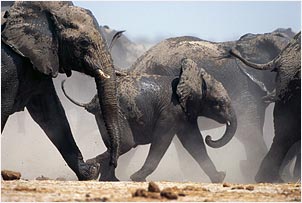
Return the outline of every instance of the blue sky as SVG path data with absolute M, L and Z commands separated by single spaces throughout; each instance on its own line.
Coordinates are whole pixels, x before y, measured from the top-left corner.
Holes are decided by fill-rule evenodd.
M 220 2 L 192 1 L 187 2 L 183 1 L 170 1 L 166 2 L 162 1 L 133 1 L 129 2 L 125 1 L 74 1 L 75 5 L 91 10 L 101 25 L 108 25 L 112 28 L 119 30 L 126 30 L 126 36 L 132 40 L 147 39 L 154 42 L 164 38 L 187 35 L 195 36 L 206 40 L 217 41 L 224 41 L 236 39 L 242 35 L 248 33 L 263 33 L 270 32 L 278 28 L 291 28 L 296 32 L 301 31 L 301 2 L 299 1 L 236 1 L 229 2 L 225 1 Z

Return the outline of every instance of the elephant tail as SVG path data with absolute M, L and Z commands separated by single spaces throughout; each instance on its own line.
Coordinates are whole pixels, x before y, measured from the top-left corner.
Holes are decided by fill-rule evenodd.
M 66 80 L 63 80 L 61 83 L 61 88 L 64 94 L 67 98 L 67 99 L 76 105 L 82 107 L 86 108 L 87 105 L 76 101 L 69 96 L 66 92 L 64 86 L 64 84 Z

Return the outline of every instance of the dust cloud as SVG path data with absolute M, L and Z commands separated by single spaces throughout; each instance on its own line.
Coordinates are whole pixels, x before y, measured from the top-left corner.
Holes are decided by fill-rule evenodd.
M 77 180 L 76 176 L 67 165 L 57 150 L 37 124 L 32 119 L 25 108 L 25 111 L 16 113 L 9 118 L 1 137 L 1 169 L 7 169 L 21 172 L 23 179 L 33 179 L 42 175 L 54 179 L 62 176 L 68 180 Z M 106 151 L 106 149 L 101 139 L 94 116 L 83 109 L 72 104 L 64 97 L 60 85 L 61 81 L 67 77 L 60 75 L 54 81 L 57 92 L 66 112 L 76 142 L 86 160 Z M 158 167 L 147 179 L 148 181 L 153 180 L 185 181 L 210 182 L 210 180 L 195 161 L 181 145 L 176 136 L 160 163 Z M 244 182 L 239 166 L 240 160 L 246 159 L 244 149 L 241 143 L 235 137 L 223 148 L 215 149 L 207 147 L 208 152 L 218 170 L 226 172 L 225 182 L 241 183 Z M 117 177 L 121 180 L 130 180 L 130 175 L 139 170 L 143 164 L 148 152 L 150 144 L 149 145 L 139 146 L 119 158 L 117 170 Z M 81 102 L 89 102 L 92 97 L 97 93 L 93 78 L 74 72 L 73 75 L 67 80 L 65 85 L 67 93 L 73 98 Z M 273 128 L 272 113 L 273 105 L 270 105 L 267 110 L 264 130 L 265 140 L 268 148 L 271 144 L 274 133 Z M 131 59 L 126 62 L 128 67 L 135 59 L 146 50 L 144 45 L 140 44 L 136 46 L 134 42 L 127 42 L 132 44 L 132 50 L 126 50 L 128 56 L 131 55 Z M 224 132 L 225 127 L 221 127 L 213 130 L 202 131 L 203 138 L 209 134 L 214 138 L 220 138 Z M 123 61 L 117 61 L 123 59 L 118 51 L 113 50 L 113 58 L 116 64 L 123 64 Z M 199 118 L 199 126 L 202 126 L 203 120 Z

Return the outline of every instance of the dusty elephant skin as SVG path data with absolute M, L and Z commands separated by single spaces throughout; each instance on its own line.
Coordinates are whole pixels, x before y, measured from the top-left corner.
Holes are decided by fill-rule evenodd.
M 100 99 L 100 104 L 110 139 L 109 145 L 111 156 L 111 167 L 116 166 L 119 136 L 118 125 L 118 117 L 114 69 L 110 54 L 99 30 L 99 25 L 90 11 L 73 5 L 71 2 L 15 2 L 5 14 L 3 20 L 1 38 L 1 94 L 1 132 L 9 116 L 16 112 L 21 111 L 26 107 L 34 121 L 40 126 L 61 154 L 64 159 L 80 180 L 94 179 L 98 172 L 98 166 L 85 163 L 81 153 L 76 144 L 63 108 L 54 88 L 52 77 L 56 77 L 58 73 L 64 73 L 69 77 L 72 70 L 78 71 L 90 76 L 95 79 Z
M 278 56 L 271 61 L 264 64 L 258 64 L 250 62 L 243 58 L 236 49 L 231 50 L 231 54 L 239 59 L 247 65 L 253 68 L 261 70 L 269 70 L 277 72 L 276 81 L 275 105 L 273 114 L 274 118 L 275 137 L 274 137 L 273 142 L 269 151 L 261 163 L 260 168 L 256 176 L 256 182 L 278 182 L 282 181 L 279 173 L 282 162 L 290 148 L 296 143 L 301 141 L 301 31 L 291 41 L 281 52 Z M 301 168 L 297 170 L 301 172 Z
M 209 74 L 214 76 L 220 82 L 221 82 L 228 92 L 232 101 L 238 120 L 238 127 L 235 137 L 244 145 L 247 161 L 241 161 L 240 165 L 242 173 L 248 182 L 253 181 L 254 176 L 262 159 L 267 152 L 267 148 L 263 138 L 263 126 L 265 114 L 265 110 L 268 104 L 264 102 L 262 98 L 271 92 L 274 88 L 274 75 L 267 71 L 247 70 L 253 77 L 258 80 L 257 84 L 246 77 L 246 75 L 238 68 L 234 58 L 220 58 L 232 48 L 236 46 L 242 55 L 249 58 L 252 62 L 264 63 L 272 59 L 278 55 L 283 48 L 287 45 L 291 38 L 281 30 L 275 32 L 264 34 L 246 34 L 236 41 L 225 42 L 217 43 L 203 40 L 196 37 L 185 36 L 166 39 L 151 48 L 136 61 L 131 67 L 129 72 L 165 75 L 177 75 L 180 71 L 179 60 L 184 57 L 190 58 L 196 62 L 199 66 L 204 68 Z
M 130 177 L 136 181 L 143 181 L 155 170 L 170 144 L 175 134 L 186 149 L 210 178 L 212 182 L 222 182 L 226 173 L 217 171 L 213 163 L 207 153 L 206 148 L 198 127 L 197 118 L 201 115 L 212 119 L 227 126 L 225 134 L 220 139 L 213 141 L 210 136 L 207 136 L 205 141 L 209 146 L 217 148 L 225 145 L 231 140 L 235 133 L 237 126 L 237 120 L 228 95 L 222 84 L 217 81 L 203 69 L 190 59 L 184 59 L 180 62 L 182 70 L 179 76 L 163 76 L 142 74 L 123 76 L 118 77 L 118 92 L 120 111 L 121 127 L 124 131 L 124 136 L 121 137 L 121 147 L 120 156 L 138 145 L 151 144 L 150 150 L 147 158 L 142 168 Z M 100 108 L 96 97 L 88 104 L 79 104 L 73 100 L 65 94 L 65 95 L 75 103 L 83 107 L 95 116 L 99 129 L 105 144 L 108 145 L 108 137 L 105 131 Z M 109 155 L 108 151 L 87 162 L 101 164 L 101 175 L 100 180 L 115 180 L 114 170 L 108 168 Z
M 169 192 L 172 194 L 169 198 L 175 198 L 175 194 L 178 199 L 168 199 L 165 195 L 161 197 L 160 192 L 148 192 L 148 182 L 109 182 L 87 181 L 56 181 L 52 180 L 38 181 L 28 181 L 21 180 L 17 181 L 1 181 L 1 201 L 8 202 L 58 202 L 100 202 L 104 201 L 109 202 L 160 202 L 164 201 L 195 202 L 280 202 L 301 202 L 301 184 L 251 184 L 247 185 L 229 184 L 229 187 L 223 187 L 223 184 L 184 182 L 166 182 L 162 181 L 154 183 L 159 187 L 160 191 Z

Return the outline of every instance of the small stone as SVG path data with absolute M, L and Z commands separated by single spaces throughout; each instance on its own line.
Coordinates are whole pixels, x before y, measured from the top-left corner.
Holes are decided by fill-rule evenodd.
M 178 198 L 177 194 L 176 194 L 169 188 L 162 190 L 160 194 L 162 197 L 166 197 L 168 199 L 177 199 Z
M 232 186 L 228 183 L 223 183 L 223 187 L 229 187 Z
M 144 189 L 138 189 L 131 195 L 134 197 L 147 197 L 148 196 L 148 192 Z
M 150 183 L 149 181 L 148 191 L 151 192 L 158 192 L 159 194 L 160 190 L 157 184 L 155 184 L 152 180 Z
M 180 193 L 179 191 L 178 196 L 186 196 L 185 193 L 181 192 Z
M 248 186 L 246 186 L 246 190 L 252 191 L 253 189 L 254 191 L 254 186 L 250 185 Z
M 2 170 L 1 173 L 3 180 L 19 180 L 21 177 L 21 173 L 19 172 L 12 171 L 8 170 Z
M 238 186 L 236 186 L 231 188 L 232 190 L 237 189 L 244 189 L 244 187 L 240 185 Z

